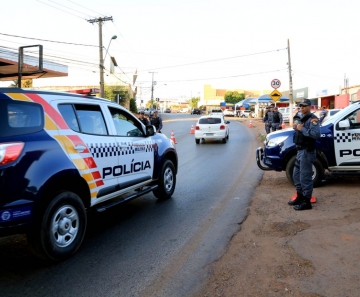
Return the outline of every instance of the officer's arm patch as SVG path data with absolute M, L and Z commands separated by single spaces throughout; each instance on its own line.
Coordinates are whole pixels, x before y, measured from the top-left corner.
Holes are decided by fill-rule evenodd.
M 315 125 L 318 125 L 318 119 L 316 118 L 312 119 L 310 121 L 313 125 L 317 126 Z

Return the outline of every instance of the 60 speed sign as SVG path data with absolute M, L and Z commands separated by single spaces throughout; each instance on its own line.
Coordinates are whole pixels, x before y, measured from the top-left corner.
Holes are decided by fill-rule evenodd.
M 281 85 L 281 83 L 279 79 L 273 79 L 271 82 L 271 87 L 275 89 L 278 89 Z

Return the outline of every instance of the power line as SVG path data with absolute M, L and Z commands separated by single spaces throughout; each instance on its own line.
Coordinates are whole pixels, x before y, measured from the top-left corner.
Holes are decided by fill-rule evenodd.
M 52 0 L 47 0 L 49 1 L 56 4 L 57 5 L 64 7 L 70 10 L 72 10 L 79 13 L 83 13 L 81 12 L 80 12 L 72 8 L 70 8 L 62 4 L 56 3 L 56 2 Z M 86 15 L 85 13 L 84 15 Z M 88 14 L 87 16 L 89 16 Z
M 158 68 L 154 68 L 146 70 L 142 70 L 145 71 L 155 70 L 171 68 L 180 67 L 198 64 L 213 62 L 218 61 L 227 60 L 232 59 L 245 57 L 258 55 L 268 53 L 274 52 L 282 50 L 286 50 L 288 48 L 282 48 L 284 49 L 280 49 L 267 51 L 256 53 L 249 54 L 237 56 L 222 58 L 218 59 L 208 60 L 190 63 L 184 64 L 175 65 L 171 66 L 167 66 Z
M 90 11 L 95 12 L 93 13 L 99 14 L 99 12 L 94 11 L 86 7 L 74 2 L 75 1 L 68 0 L 68 1 L 81 7 L 89 10 Z M 103 16 L 105 16 L 104 14 Z
M 77 17 L 81 19 L 86 19 L 84 18 L 74 14 L 61 9 L 47 3 L 43 2 L 39 0 L 35 0 L 43 4 L 47 5 L 56 9 L 64 12 Z
M 4 35 L 5 36 L 21 38 L 35 40 L 48 42 L 64 44 L 74 45 L 81 46 L 98 47 L 100 47 L 97 45 L 93 45 L 83 44 L 73 43 L 58 41 L 43 39 L 28 37 L 21 36 L 8 34 L 4 33 L 0 33 L 0 35 Z

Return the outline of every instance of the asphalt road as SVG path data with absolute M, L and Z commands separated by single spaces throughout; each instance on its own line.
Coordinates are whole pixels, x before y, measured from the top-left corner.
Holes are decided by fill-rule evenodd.
M 179 169 L 175 193 L 171 199 L 160 203 L 151 193 L 101 214 L 91 214 L 87 233 L 82 246 L 75 256 L 64 262 L 54 265 L 47 264 L 34 257 L 29 250 L 24 236 L 15 236 L 0 238 L 0 297 L 13 296 L 63 296 L 93 297 L 104 296 L 147 296 L 193 296 L 207 277 L 207 265 L 217 259 L 223 254 L 230 239 L 246 216 L 250 198 L 262 175 L 255 163 L 254 153 L 256 146 L 255 138 L 247 126 L 236 120 L 231 120 L 229 141 L 224 145 L 221 141 L 195 144 L 194 135 L 190 134 L 191 125 L 195 125 L 198 115 L 180 114 L 161 114 L 164 122 L 163 133 L 169 137 L 174 130 L 179 160 Z

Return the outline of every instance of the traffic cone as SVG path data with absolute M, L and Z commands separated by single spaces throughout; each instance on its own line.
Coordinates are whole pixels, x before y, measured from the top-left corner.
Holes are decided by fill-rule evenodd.
M 250 121 L 248 127 L 251 128 L 253 127 L 251 120 Z
M 284 129 L 286 128 L 284 127 L 286 127 L 284 122 L 282 122 L 281 128 Z
M 317 200 L 315 196 L 313 194 L 310 200 L 311 203 L 316 203 Z M 297 192 L 295 192 L 295 194 L 291 197 L 291 201 L 295 200 L 297 196 Z
M 193 125 L 192 125 L 190 130 L 190 134 L 195 134 L 195 130 Z
M 175 144 L 177 144 L 174 134 L 174 132 L 172 129 L 171 136 L 171 141 Z

